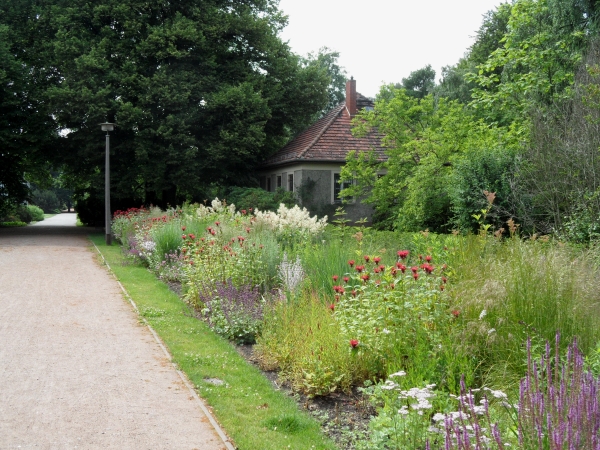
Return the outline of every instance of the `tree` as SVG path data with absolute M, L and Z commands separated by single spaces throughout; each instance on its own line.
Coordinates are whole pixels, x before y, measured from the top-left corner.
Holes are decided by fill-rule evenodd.
M 431 64 L 419 69 L 411 72 L 407 78 L 403 78 L 401 83 L 396 85 L 397 88 L 403 88 L 410 97 L 421 99 L 427 95 L 432 92 L 435 85 L 435 70 L 432 69 Z
M 36 95 L 38 88 L 35 75 L 29 76 L 30 69 L 14 55 L 13 47 L 14 37 L 7 26 L 0 24 L 0 218 L 12 207 L 26 200 L 30 193 L 27 181 L 36 181 L 42 184 L 47 183 L 49 179 L 48 161 L 50 157 L 53 139 L 56 135 L 52 127 L 52 122 L 44 104 Z
M 328 102 L 324 109 L 318 115 L 324 115 L 329 111 L 344 101 L 346 93 L 345 88 L 347 76 L 346 71 L 338 65 L 339 52 L 334 51 L 326 47 L 321 47 L 317 54 L 313 53 L 309 53 L 303 61 L 305 66 L 314 66 L 324 71 L 329 79 L 328 94 Z
M 106 121 L 118 123 L 111 139 L 111 168 L 115 208 L 122 202 L 174 204 L 186 199 L 201 199 L 203 190 L 212 183 L 239 184 L 248 179 L 251 166 L 282 146 L 294 132 L 306 126 L 314 114 L 326 105 L 328 78 L 321 69 L 304 65 L 277 36 L 286 21 L 272 0 L 229 1 L 219 0 L 185 0 L 173 3 L 135 0 L 126 4 L 113 0 L 90 2 L 82 0 L 13 3 L 5 0 L 0 3 L 0 16 L 18 36 L 18 52 L 31 70 L 44 74 L 46 82 L 41 98 L 48 104 L 59 126 L 69 131 L 60 144 L 60 160 L 65 166 L 65 177 L 76 190 L 79 198 L 100 196 L 103 179 L 103 139 L 98 124 Z

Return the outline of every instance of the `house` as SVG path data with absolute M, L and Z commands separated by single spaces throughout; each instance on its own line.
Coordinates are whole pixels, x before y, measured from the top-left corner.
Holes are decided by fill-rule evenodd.
M 340 183 L 340 170 L 345 163 L 347 154 L 353 150 L 362 152 L 374 150 L 381 161 L 386 158 L 382 144 L 382 136 L 373 131 L 364 137 L 356 137 L 351 134 L 352 126 L 351 121 L 359 110 L 373 108 L 373 101 L 356 92 L 356 80 L 352 79 L 346 82 L 346 100 L 298 135 L 282 148 L 262 163 L 257 170 L 262 188 L 272 192 L 279 188 L 295 192 L 300 203 L 313 213 L 322 216 L 327 214 L 331 220 L 337 207 L 343 206 L 347 214 L 346 218 L 355 221 L 366 217 L 370 222 L 373 211 L 371 206 L 363 204 L 355 198 L 343 204 L 338 192 L 346 186 Z

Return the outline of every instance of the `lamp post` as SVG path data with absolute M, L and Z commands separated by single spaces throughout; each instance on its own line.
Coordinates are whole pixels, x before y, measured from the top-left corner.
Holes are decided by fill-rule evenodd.
M 110 200 L 110 139 L 109 132 L 114 130 L 115 124 L 113 123 L 102 123 L 101 126 L 102 131 L 106 131 L 106 146 L 105 169 L 105 241 L 106 245 L 111 245 L 111 223 Z

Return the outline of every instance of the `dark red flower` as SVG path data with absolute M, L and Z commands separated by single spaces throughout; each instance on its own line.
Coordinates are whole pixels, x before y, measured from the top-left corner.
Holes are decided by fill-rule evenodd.
M 334 282 L 338 282 L 337 281 L 339 277 L 337 275 L 333 275 L 332 278 Z
M 368 281 L 370 278 L 369 274 L 367 273 L 366 273 L 362 275 L 361 278 L 363 281 L 364 282 Z
M 381 258 L 379 257 L 374 257 L 373 260 L 374 263 L 377 264 L 381 261 Z
M 353 348 L 355 348 L 359 346 L 359 341 L 355 339 L 351 339 L 349 342 L 350 346 Z
M 353 260 L 349 260 L 348 263 L 350 266 L 351 267 L 353 267 L 355 263 L 355 261 Z
M 397 253 L 400 258 L 403 259 L 403 260 L 407 258 L 410 253 L 408 250 L 401 250 L 403 251 L 398 251 Z
M 186 230 L 186 226 L 182 226 L 181 229 L 183 231 L 185 231 Z
M 447 283 L 447 278 L 446 277 L 442 277 L 442 281 L 444 284 Z
M 365 262 L 369 262 L 370 261 L 370 257 L 367 255 L 365 255 L 364 258 Z
M 182 237 L 183 240 L 184 238 L 184 241 L 187 237 L 187 235 L 183 234 Z
M 356 268 L 355 268 L 358 273 L 361 273 L 363 271 L 365 267 L 361 265 L 357 265 Z
M 343 281 L 346 283 L 350 282 L 349 281 L 349 277 L 343 277 Z
M 428 254 L 425 258 L 425 259 L 427 262 L 431 262 L 432 261 L 432 257 L 429 255 Z
M 413 277 L 416 281 L 417 279 L 418 281 L 419 275 L 417 272 L 413 272 Z
M 379 268 L 380 272 L 384 272 L 385 270 L 385 265 L 379 265 Z
M 445 287 L 445 285 L 443 284 L 441 285 L 440 286 L 440 290 L 443 291 L 444 291 Z
M 331 304 L 327 307 L 332 311 L 336 310 L 335 309 L 335 304 Z
M 215 223 L 216 226 L 219 226 L 220 224 L 219 220 L 218 222 L 217 220 Z
M 379 267 L 377 267 L 373 269 L 374 273 L 379 273 L 380 271 Z
M 415 273 L 418 271 L 418 267 L 414 266 L 412 266 L 411 269 L 412 272 Z

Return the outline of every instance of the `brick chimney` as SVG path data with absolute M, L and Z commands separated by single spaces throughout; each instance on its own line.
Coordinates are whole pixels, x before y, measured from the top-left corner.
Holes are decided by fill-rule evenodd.
M 356 83 L 356 79 L 355 81 L 352 76 L 351 79 L 346 82 L 346 107 L 351 117 L 356 115 L 357 111 L 357 104 Z

